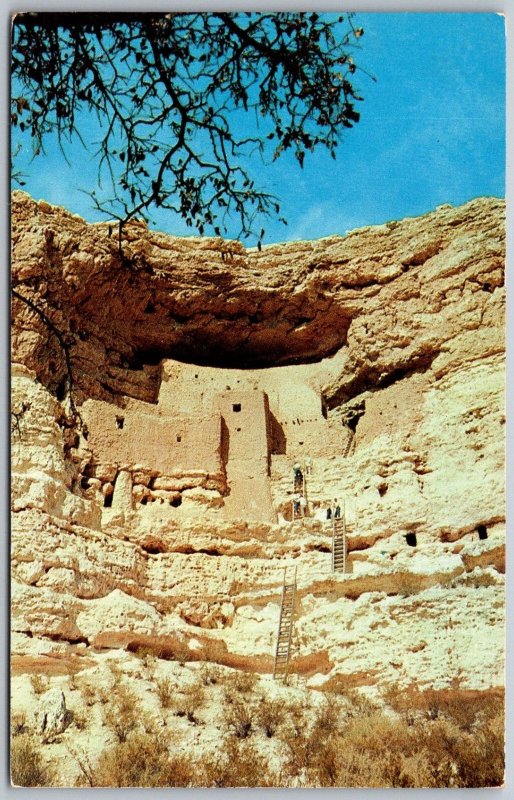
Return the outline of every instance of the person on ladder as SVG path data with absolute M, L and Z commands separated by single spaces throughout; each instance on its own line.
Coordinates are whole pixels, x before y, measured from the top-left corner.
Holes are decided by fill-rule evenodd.
M 307 502 L 305 497 L 302 494 L 299 499 L 299 504 L 302 518 L 303 517 L 307 516 L 306 515 Z
M 298 516 L 300 515 L 301 507 L 301 500 L 302 498 L 299 492 L 296 492 L 293 497 L 293 520 Z
M 297 462 L 293 465 L 294 481 L 294 487 L 295 491 L 303 491 L 303 475 L 300 464 Z

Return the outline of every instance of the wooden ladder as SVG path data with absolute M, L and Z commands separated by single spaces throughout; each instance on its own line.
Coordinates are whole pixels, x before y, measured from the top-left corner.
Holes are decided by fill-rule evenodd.
M 346 572 L 347 552 L 346 526 L 345 509 L 345 504 L 343 500 L 342 509 L 342 516 L 339 518 L 333 518 L 332 523 L 332 572 Z
M 296 590 L 296 566 L 284 568 L 284 573 L 280 614 L 276 649 L 274 663 L 273 678 L 276 679 L 282 678 L 284 683 L 287 683 L 291 646 L 294 616 L 294 610 Z
M 355 433 L 349 428 L 349 432 L 343 454 L 343 458 L 349 457 L 355 449 Z
M 307 487 L 306 478 L 306 471 L 304 465 L 304 469 L 302 472 L 302 489 L 301 493 L 306 501 L 305 512 L 302 516 L 301 510 L 297 515 L 295 512 L 294 500 L 291 501 L 292 505 L 292 521 L 294 522 L 296 518 L 302 518 L 307 515 L 308 503 Z M 297 485 L 295 479 L 293 479 L 293 495 L 298 492 Z

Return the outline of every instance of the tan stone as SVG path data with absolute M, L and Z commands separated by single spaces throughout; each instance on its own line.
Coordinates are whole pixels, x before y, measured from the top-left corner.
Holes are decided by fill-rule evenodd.
M 312 686 L 338 676 L 368 675 L 370 685 L 419 682 L 425 686 L 447 686 L 455 679 L 471 689 L 499 685 L 503 679 L 505 511 L 504 506 L 503 203 L 479 198 L 459 208 L 444 206 L 427 215 L 312 242 L 295 242 L 247 251 L 238 243 L 168 237 L 134 223 L 127 234 L 129 253 L 137 253 L 146 269 L 127 274 L 103 225 L 88 225 L 61 209 L 44 207 L 18 192 L 13 197 L 13 276 L 28 293 L 45 286 L 45 309 L 64 335 L 72 333 L 77 405 L 89 431 L 73 447 L 76 430 L 61 427 L 70 402 L 54 398 L 64 373 L 62 352 L 41 323 L 21 302 L 13 304 L 13 405 L 20 427 L 13 434 L 13 653 L 18 659 L 49 659 L 50 646 L 76 647 L 79 642 L 100 671 L 103 655 L 92 647 L 124 648 L 192 640 L 198 652 L 222 654 L 226 662 L 270 671 L 275 646 L 284 566 L 297 565 L 297 654 Z M 331 530 L 325 511 L 335 498 L 346 506 L 350 568 L 346 574 L 331 574 Z M 309 517 L 291 524 L 292 464 L 313 457 L 312 473 L 306 474 Z M 49 216 L 59 256 L 50 268 L 45 257 Z M 112 506 L 103 507 L 114 483 Z M 127 668 L 131 656 L 116 652 Z

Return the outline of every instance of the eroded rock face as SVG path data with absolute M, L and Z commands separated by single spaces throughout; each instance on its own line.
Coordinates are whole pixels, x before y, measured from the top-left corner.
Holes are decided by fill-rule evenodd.
M 64 693 L 60 689 L 54 688 L 47 691 L 41 696 L 35 718 L 36 723 L 39 733 L 48 741 L 64 731 L 69 725 L 72 719 L 71 713 L 67 710 Z
M 71 424 L 65 359 L 57 338 L 30 305 L 14 299 L 13 368 L 13 647 L 18 667 L 52 648 L 83 647 L 94 658 L 96 648 L 175 648 L 176 642 L 192 640 L 202 657 L 265 672 L 272 668 L 284 565 L 296 564 L 298 577 L 295 653 L 297 669 L 314 685 L 340 674 L 351 686 L 394 682 L 444 686 L 455 680 L 477 689 L 502 683 L 504 538 L 503 463 L 503 262 L 503 203 L 479 198 L 457 209 L 445 206 L 427 215 L 314 242 L 290 243 L 247 252 L 237 243 L 167 237 L 135 223 L 126 229 L 123 259 L 107 224 L 90 225 L 64 211 L 15 192 L 13 203 L 13 272 L 16 290 L 42 310 L 69 346 L 75 402 L 86 428 Z M 346 508 L 350 571 L 331 574 L 331 528 L 325 510 L 335 499 Z M 309 518 L 291 523 L 292 463 L 313 456 L 313 471 L 306 475 Z

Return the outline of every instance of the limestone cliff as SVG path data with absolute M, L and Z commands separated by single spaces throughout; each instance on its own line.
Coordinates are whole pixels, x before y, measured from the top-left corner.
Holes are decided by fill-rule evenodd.
M 13 197 L 13 537 L 13 669 L 53 669 L 77 659 L 91 669 L 105 648 L 151 647 L 163 654 L 188 641 L 193 655 L 265 673 L 272 670 L 283 568 L 295 563 L 298 579 L 294 667 L 312 686 L 339 676 L 350 685 L 376 685 L 394 681 L 444 687 L 456 679 L 469 689 L 496 686 L 503 681 L 503 574 L 504 570 L 503 409 L 504 206 L 500 200 L 481 198 L 456 209 L 446 205 L 425 216 L 357 230 L 344 237 L 269 246 L 259 252 L 219 239 L 182 239 L 152 232 L 136 221 L 125 229 L 121 254 L 109 223 L 90 225 L 65 211 L 16 192 Z M 332 532 L 324 510 L 336 498 L 346 506 L 349 558 L 347 573 L 332 573 Z M 307 480 L 308 517 L 291 521 L 292 464 L 314 459 Z M 70 391 L 83 424 L 71 418 Z

